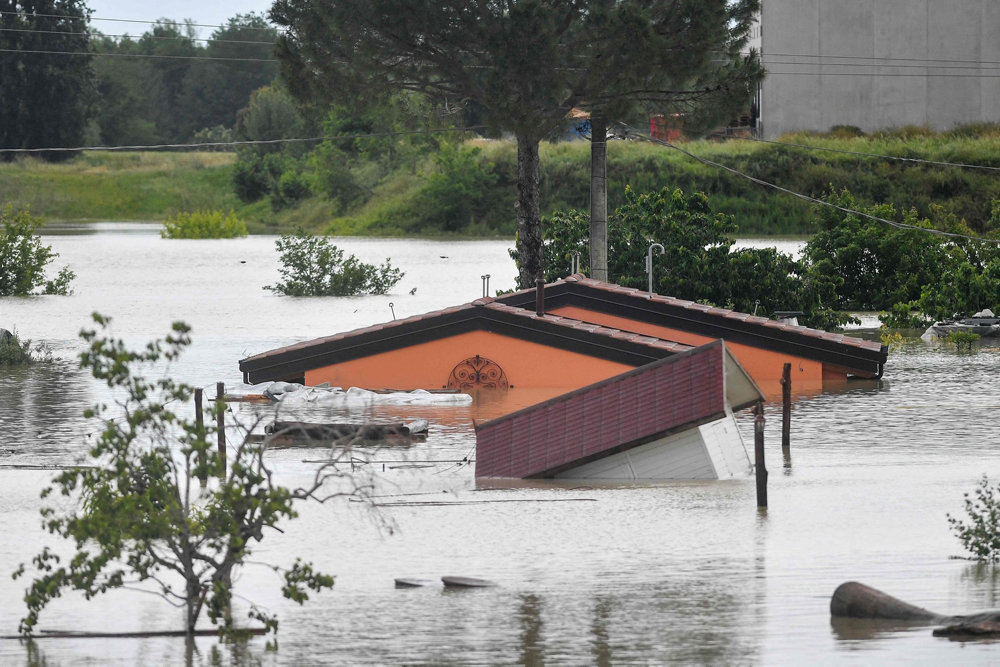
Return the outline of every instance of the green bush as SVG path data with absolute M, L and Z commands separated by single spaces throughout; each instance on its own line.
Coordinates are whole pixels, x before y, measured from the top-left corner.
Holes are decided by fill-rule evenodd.
M 75 275 L 69 268 L 63 267 L 53 280 L 45 280 L 45 267 L 58 255 L 52 251 L 50 246 L 43 245 L 40 238 L 36 233 L 41 225 L 41 220 L 30 215 L 27 209 L 15 211 L 10 204 L 0 211 L 0 296 L 25 296 L 34 294 L 65 295 L 69 293 L 69 286 Z
M 972 354 L 975 350 L 975 344 L 980 340 L 980 336 L 976 333 L 965 331 L 951 331 L 944 340 L 945 344 L 949 346 L 953 346 L 957 352 L 961 353 Z
M 0 367 L 5 367 L 29 365 L 49 357 L 49 352 L 41 346 L 32 346 L 31 341 L 27 340 L 21 341 L 16 332 L 10 332 L 4 329 L 0 329 Z
M 391 265 L 389 259 L 380 267 L 362 262 L 352 254 L 345 259 L 344 252 L 334 245 L 325 237 L 317 237 L 300 230 L 294 234 L 281 236 L 276 242 L 282 265 L 280 272 L 283 280 L 275 285 L 263 288 L 291 296 L 351 296 L 361 294 L 386 294 L 405 274 Z
M 679 189 L 639 194 L 627 188 L 624 202 L 608 218 L 608 280 L 624 286 L 647 289 L 648 277 L 644 267 L 649 245 L 654 242 L 662 244 L 665 253 L 654 256 L 653 287 L 659 293 L 752 313 L 758 305 L 767 314 L 781 309 L 804 311 L 803 324 L 825 328 L 835 328 L 856 320 L 832 309 L 841 281 L 772 248 L 750 248 L 731 251 L 735 238 L 736 226 L 732 216 L 714 211 L 707 196 L 700 193 L 687 195 Z M 558 212 L 543 219 L 543 252 L 547 281 L 555 280 L 567 274 L 573 254 L 580 253 L 581 270 L 587 271 L 589 263 L 589 215 L 582 210 Z M 516 262 L 519 258 L 516 251 L 510 251 Z
M 231 211 L 227 215 L 220 211 L 197 210 L 189 212 L 182 212 L 168 219 L 164 224 L 164 228 L 161 232 L 162 237 L 168 239 L 218 239 L 242 237 L 248 234 L 246 224 Z
M 952 531 L 975 560 L 994 563 L 1000 560 L 1000 486 L 991 485 L 987 476 L 984 474 L 972 494 L 964 493 L 964 503 L 968 521 L 963 521 L 948 514 L 947 519 Z

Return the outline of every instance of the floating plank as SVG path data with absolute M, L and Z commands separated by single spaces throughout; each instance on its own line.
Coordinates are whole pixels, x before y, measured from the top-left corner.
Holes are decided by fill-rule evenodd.
M 441 579 L 446 587 L 463 587 L 470 588 L 493 587 L 497 585 L 493 582 L 488 580 L 477 578 L 457 576 L 443 576 Z
M 398 578 L 394 579 L 396 588 L 408 588 L 429 586 L 437 583 L 436 580 L 431 579 L 409 578 Z

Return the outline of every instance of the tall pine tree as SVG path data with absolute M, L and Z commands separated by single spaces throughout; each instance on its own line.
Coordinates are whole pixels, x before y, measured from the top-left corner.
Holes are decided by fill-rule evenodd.
M 694 116 L 707 110 L 726 115 L 736 103 L 747 101 L 761 70 L 755 57 L 741 55 L 759 0 L 334 0 L 275 0 L 270 18 L 285 29 L 277 50 L 290 90 L 302 99 L 332 101 L 383 90 L 422 92 L 452 105 L 470 104 L 495 133 L 513 132 L 518 144 L 517 220 L 521 286 L 529 286 L 543 273 L 539 191 L 539 143 L 564 128 L 568 111 L 578 106 L 614 119 L 641 104 L 659 112 L 684 112 Z

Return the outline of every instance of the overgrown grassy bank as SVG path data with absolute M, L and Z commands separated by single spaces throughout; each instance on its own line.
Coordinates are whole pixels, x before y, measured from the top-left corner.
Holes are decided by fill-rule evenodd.
M 473 153 L 451 174 L 432 155 L 381 179 L 361 202 L 348 209 L 317 196 L 308 197 L 293 207 L 275 210 L 267 199 L 249 205 L 239 202 L 232 190 L 234 153 L 88 153 L 64 164 L 50 165 L 31 159 L 0 165 L 0 188 L 5 202 L 30 206 L 32 213 L 50 220 L 162 220 L 181 211 L 200 209 L 235 210 L 253 232 L 284 232 L 297 226 L 336 234 L 381 235 L 452 234 L 466 236 L 514 235 L 516 149 L 512 141 L 476 141 L 464 143 L 461 150 Z M 891 203 L 901 210 L 915 208 L 922 218 L 936 205 L 965 219 L 979 232 L 989 227 L 993 200 L 1000 200 L 1000 178 L 992 171 L 914 163 L 741 140 L 726 142 L 694 141 L 683 144 L 690 152 L 813 198 L 831 190 L 849 189 L 860 201 Z M 709 193 L 714 210 L 735 215 L 742 234 L 811 234 L 808 203 L 703 164 L 668 148 L 638 141 L 612 141 L 608 147 L 609 210 L 621 204 L 626 184 L 643 193 L 667 186 Z M 1000 128 L 986 125 L 937 134 L 911 127 L 874 136 L 855 136 L 843 131 L 829 135 L 792 135 L 782 141 L 830 149 L 1000 167 Z M 589 200 L 589 143 L 583 141 L 541 145 L 543 214 L 567 208 L 587 208 Z M 459 223 L 438 224 L 439 214 L 447 206 L 462 210 Z M 472 169 L 482 177 L 464 179 Z

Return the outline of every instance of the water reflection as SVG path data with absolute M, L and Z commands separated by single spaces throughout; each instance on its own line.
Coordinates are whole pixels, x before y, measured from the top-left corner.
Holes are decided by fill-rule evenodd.
M 521 629 L 520 642 L 521 648 L 519 664 L 529 667 L 533 667 L 545 664 L 545 653 L 543 640 L 542 600 L 539 596 L 532 594 L 522 594 L 519 598 L 518 616 Z
M 83 416 L 84 410 L 92 405 L 91 383 L 88 376 L 68 362 L 55 360 L 16 368 L 5 368 L 0 377 L 0 427 L 5 435 L 0 450 L 0 465 L 31 464 L 37 465 L 74 463 L 86 454 L 93 428 Z

